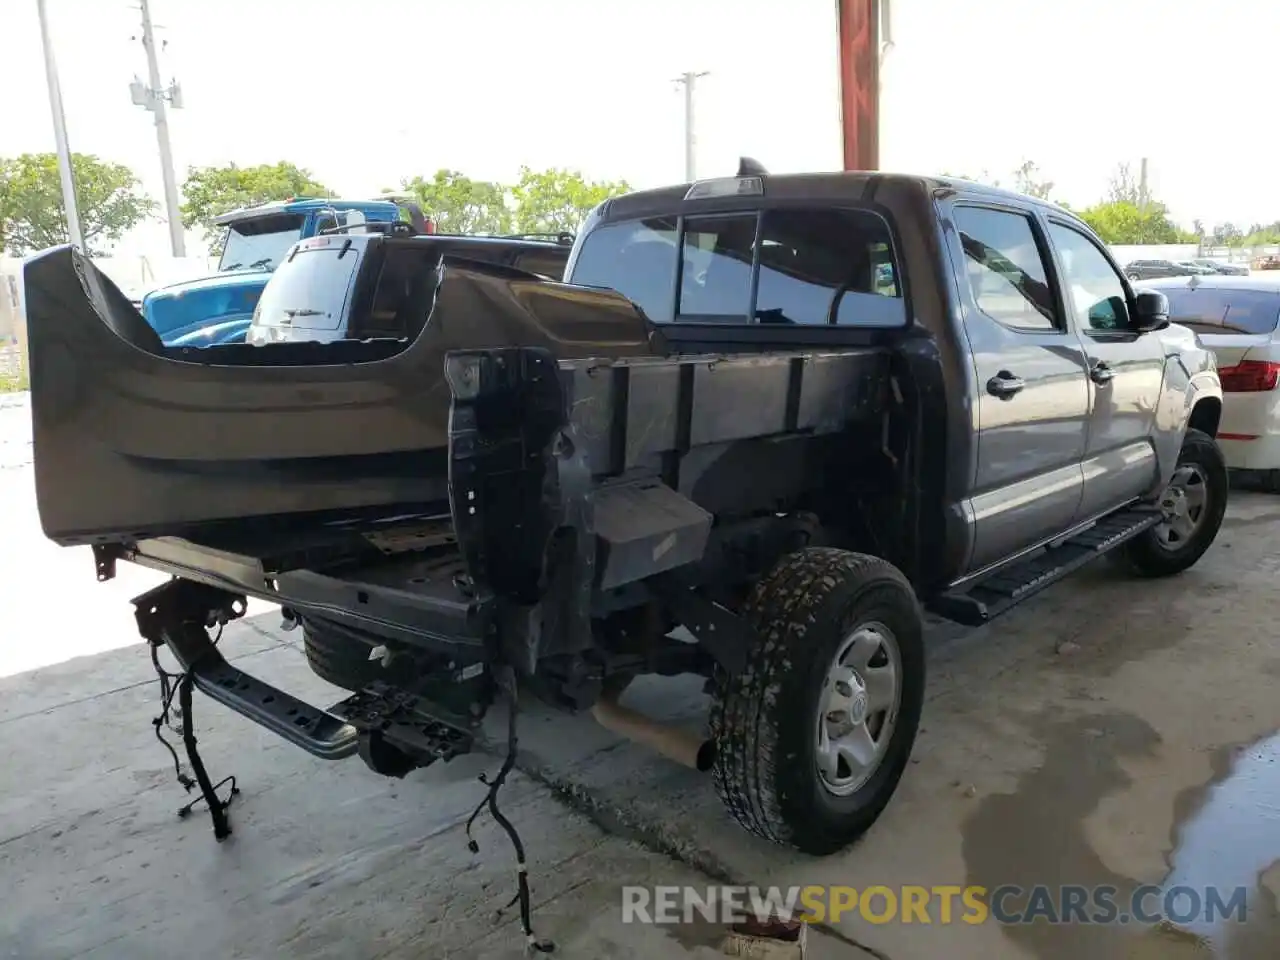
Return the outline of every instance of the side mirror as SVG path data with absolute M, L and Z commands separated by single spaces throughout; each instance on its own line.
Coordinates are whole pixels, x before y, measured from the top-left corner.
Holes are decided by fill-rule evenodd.
M 1163 293 L 1153 290 L 1140 290 L 1135 292 L 1133 322 L 1135 331 L 1141 333 L 1152 332 L 1166 328 L 1169 324 L 1169 300 Z

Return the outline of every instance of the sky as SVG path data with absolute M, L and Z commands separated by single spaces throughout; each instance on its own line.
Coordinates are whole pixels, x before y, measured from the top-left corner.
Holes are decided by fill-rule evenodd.
M 185 107 L 169 114 L 179 181 L 189 166 L 293 161 L 344 196 L 366 196 L 445 166 L 478 178 L 513 181 L 521 165 L 565 167 L 642 187 L 684 180 L 683 98 L 672 79 L 687 70 L 710 72 L 697 83 L 697 174 L 729 174 L 745 153 L 775 172 L 838 169 L 840 162 L 835 0 L 152 0 L 164 80 L 179 79 Z M 1023 160 L 1033 160 L 1066 202 L 1084 206 L 1102 197 L 1116 163 L 1148 160 L 1151 189 L 1182 224 L 1280 220 L 1280 192 L 1274 181 L 1280 129 L 1273 112 L 1280 6 L 1275 0 L 1224 0 L 1214 8 L 1187 0 L 892 0 L 891 47 L 883 63 L 881 168 L 903 172 L 989 174 L 1005 179 Z M 164 200 L 152 116 L 129 101 L 129 82 L 147 73 L 136 0 L 47 0 L 71 149 L 129 164 L 158 202 Z M 53 150 L 54 139 L 34 0 L 0 0 L 0 156 Z M 116 253 L 167 253 L 166 227 L 158 222 L 135 232 Z

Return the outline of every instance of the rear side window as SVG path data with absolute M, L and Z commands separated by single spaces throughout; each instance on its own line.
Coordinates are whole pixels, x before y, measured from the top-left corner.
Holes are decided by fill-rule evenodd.
M 253 320 L 255 326 L 286 327 L 297 329 L 330 330 L 337 329 L 343 319 L 352 281 L 360 260 L 357 247 L 342 254 L 343 245 L 336 243 L 321 246 L 300 248 L 292 258 L 281 264 L 264 289 Z
M 1169 299 L 1171 321 L 1188 326 L 1200 333 L 1211 334 L 1268 334 L 1274 332 L 1280 322 L 1280 291 L 1222 288 L 1183 285 L 1173 288 L 1159 288 Z
M 888 226 L 880 216 L 866 211 L 823 208 L 774 210 L 685 218 L 682 236 L 677 236 L 675 220 L 651 220 L 607 225 L 592 232 L 584 241 L 572 278 L 575 283 L 611 287 L 639 304 L 652 320 L 739 323 L 753 322 L 814 325 L 902 326 L 907 321 Z
M 964 252 L 966 271 L 976 305 L 984 314 L 1003 325 L 1016 330 L 1052 332 L 1063 328 L 1047 280 L 1047 270 L 1029 216 L 1014 212 L 964 205 L 956 208 L 955 218 Z

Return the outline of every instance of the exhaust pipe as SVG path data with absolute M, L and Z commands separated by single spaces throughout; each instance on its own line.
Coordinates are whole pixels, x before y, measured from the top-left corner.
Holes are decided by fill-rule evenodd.
M 620 705 L 614 700 L 601 698 L 592 708 L 592 714 L 601 726 L 632 741 L 646 745 L 658 753 L 684 766 L 699 772 L 708 772 L 715 762 L 716 754 L 714 743 L 688 730 L 660 722 L 639 712 Z

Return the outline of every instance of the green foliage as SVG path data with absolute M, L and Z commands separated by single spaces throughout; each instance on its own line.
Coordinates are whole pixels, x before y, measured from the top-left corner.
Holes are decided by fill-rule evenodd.
M 1159 203 L 1149 203 L 1144 210 L 1128 200 L 1115 200 L 1096 204 L 1078 213 L 1082 220 L 1088 223 L 1105 243 L 1129 245 L 1158 244 L 1173 244 L 1183 242 L 1185 234 L 1169 219 L 1166 207 Z
M 630 186 L 625 182 L 587 181 L 580 172 L 554 168 L 538 172 L 522 166 L 519 181 L 511 190 L 515 203 L 515 225 L 518 233 L 543 233 L 576 232 L 589 213 L 604 200 L 631 191 Z
M 0 371 L 0 394 L 22 392 L 29 390 L 30 388 L 29 380 L 25 372 L 20 371 L 15 374 L 10 375 Z
M 439 169 L 429 181 L 420 176 L 402 181 L 403 192 L 412 194 L 425 214 L 433 219 L 439 232 L 455 234 L 503 234 L 511 232 L 513 218 L 506 201 L 506 191 L 502 185 L 487 181 L 474 180 L 457 171 Z
M 1239 240 L 1238 245 L 1254 247 L 1280 244 L 1280 220 L 1269 224 L 1252 224 Z
M 53 152 L 0 159 L 0 250 L 21 256 L 69 241 L 57 157 Z M 101 160 L 96 155 L 72 154 L 72 168 L 82 233 L 87 251 L 99 255 L 128 231 L 151 216 L 156 211 L 156 203 L 143 192 L 138 178 L 128 166 Z
M 218 254 L 221 244 L 221 232 L 213 224 L 214 218 L 230 211 L 253 204 L 299 196 L 325 197 L 332 195 L 329 189 L 312 178 L 310 171 L 282 161 L 277 163 L 243 167 L 232 164 L 222 167 L 190 168 L 182 189 L 184 201 L 181 207 L 183 225 L 188 228 L 195 226 L 202 228 L 212 253 Z

